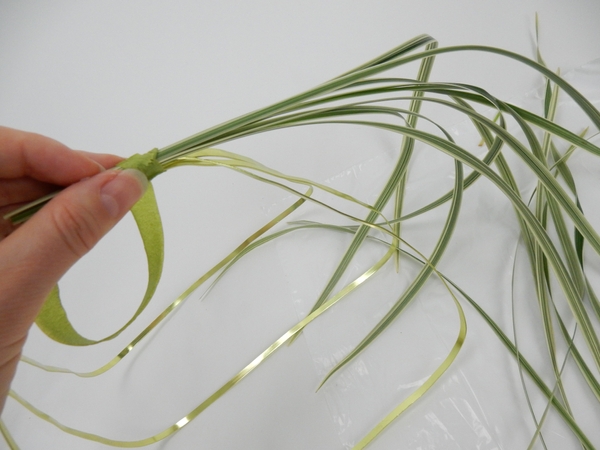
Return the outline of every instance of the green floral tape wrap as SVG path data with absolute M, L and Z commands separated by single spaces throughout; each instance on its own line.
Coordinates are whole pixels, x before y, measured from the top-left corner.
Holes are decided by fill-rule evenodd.
M 165 172 L 165 170 L 157 160 L 158 150 L 156 148 L 144 154 L 135 154 L 118 164 L 116 166 L 125 169 L 129 168 L 136 169 L 144 173 L 149 180 L 151 180 L 159 174 Z

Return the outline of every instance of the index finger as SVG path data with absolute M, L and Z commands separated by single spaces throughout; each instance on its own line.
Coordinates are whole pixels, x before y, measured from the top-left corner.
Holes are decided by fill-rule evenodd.
M 84 178 L 92 176 L 117 163 L 121 158 L 111 155 L 93 155 L 89 153 L 73 150 L 61 143 L 50 138 L 36 134 L 0 126 L 0 178 L 9 179 L 27 177 L 44 182 L 64 186 L 70 185 Z

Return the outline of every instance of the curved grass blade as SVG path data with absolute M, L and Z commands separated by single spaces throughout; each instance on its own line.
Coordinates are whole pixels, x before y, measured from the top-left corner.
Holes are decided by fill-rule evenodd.
M 402 209 L 404 197 L 404 192 L 408 175 L 404 174 L 400 179 L 396 191 L 396 195 L 394 207 L 394 218 L 399 219 L 402 214 Z M 418 116 L 417 115 L 420 111 L 422 103 L 418 99 L 424 95 L 423 91 L 416 91 L 408 109 L 413 113 L 417 113 L 409 116 L 407 120 L 407 126 L 416 128 Z M 422 60 L 417 76 L 417 82 L 427 82 L 433 69 L 434 57 L 430 57 Z M 401 154 L 407 153 L 409 159 L 414 147 L 414 140 L 406 136 L 403 136 L 400 151 Z M 393 232 L 400 237 L 400 231 L 401 221 L 397 221 L 393 226 Z M 396 270 L 399 271 L 400 259 L 400 251 L 395 252 L 395 260 Z M 438 45 L 435 41 L 430 43 L 426 46 L 426 50 L 436 49 Z M 394 244 L 399 247 L 401 242 L 397 241 Z
M 567 410 L 571 413 L 571 409 L 567 397 L 557 359 L 557 350 L 553 323 L 551 303 L 551 282 L 546 259 L 540 247 L 534 244 L 534 253 L 530 256 L 533 261 L 535 284 L 549 356 L 555 380 L 560 396 Z M 578 270 L 579 266 L 569 257 L 574 254 L 568 251 L 571 247 L 562 216 L 557 204 L 552 197 L 548 195 L 543 183 L 539 182 L 535 192 L 536 206 L 536 216 L 544 228 L 548 228 L 548 209 L 549 209 L 560 239 L 563 249 L 567 254 L 567 264 L 581 299 L 584 291 L 583 278 Z M 544 112 L 546 119 L 553 121 L 555 117 L 559 91 L 557 86 L 552 87 L 550 81 L 547 79 Z M 544 142 L 543 147 L 537 157 L 541 164 L 548 166 L 548 157 L 551 145 L 551 136 L 547 131 L 544 135 Z
M 428 259 L 429 263 L 422 269 L 411 284 L 387 313 L 359 344 L 334 367 L 327 375 L 321 383 L 319 388 L 325 383 L 340 369 L 354 358 L 381 334 L 416 296 L 420 291 L 435 269 L 435 267 L 442 257 L 451 237 L 457 221 L 461 205 L 463 188 L 462 184 L 463 180 L 463 171 L 461 162 L 455 161 L 455 183 L 451 206 L 443 229 L 432 253 Z
M 576 287 L 556 249 L 542 226 L 521 199 L 519 194 L 514 192 L 508 184 L 486 165 L 468 152 L 451 142 L 439 138 L 426 132 L 401 126 L 374 122 L 354 121 L 336 121 L 336 123 L 344 123 L 377 127 L 399 133 L 405 133 L 436 148 L 478 171 L 492 182 L 507 196 L 527 225 L 532 235 L 540 246 L 554 271 L 567 299 L 572 311 L 582 330 L 593 357 L 597 366 L 600 367 L 600 343 L 586 311 L 580 303 Z M 578 226 L 584 237 L 597 235 L 586 220 L 582 218 L 585 224 Z M 552 181 L 546 186 L 550 192 L 557 184 L 552 176 Z M 558 187 L 560 193 L 563 189 Z
M 535 435 L 539 435 L 542 444 L 545 450 L 547 450 L 547 448 L 543 434 L 541 432 L 541 426 L 534 411 L 528 389 L 525 383 L 523 370 L 518 357 L 520 354 L 518 339 L 518 335 L 516 323 L 515 304 L 515 297 L 514 288 L 515 284 L 516 264 L 518 246 L 513 257 L 511 281 L 511 315 L 513 331 L 513 339 L 515 348 L 517 352 L 517 363 L 518 371 L 523 393 L 525 397 L 529 412 L 536 427 L 536 431 Z M 572 411 L 568 411 L 572 416 Z M 526 248 L 530 249 L 527 245 Z M 549 406 L 551 403 L 549 400 Z
M 221 138 L 236 129 L 258 121 L 284 112 L 303 101 L 343 88 L 357 81 L 384 71 L 399 64 L 402 55 L 413 51 L 434 41 L 432 37 L 425 35 L 420 35 L 404 43 L 372 61 L 317 87 L 265 108 L 247 114 L 189 137 L 159 150 L 159 162 L 165 162 L 178 156 L 183 156 L 189 148 L 201 146 L 211 146 L 211 139 Z
M 442 47 L 403 57 L 396 60 L 385 69 L 435 55 L 458 52 L 482 52 L 495 54 L 509 58 L 524 64 L 537 71 L 556 84 L 576 102 L 581 109 L 590 119 L 599 130 L 600 128 L 600 113 L 587 98 L 586 98 L 576 89 L 563 79 L 547 68 L 533 60 L 516 53 L 506 50 L 494 47 L 475 45 L 465 45 L 461 46 L 456 46 Z
M 595 447 L 571 415 L 553 394 L 553 392 L 545 383 L 533 367 L 498 325 L 477 302 L 455 283 L 442 273 L 435 271 L 466 300 L 484 320 L 522 368 L 528 375 L 544 396 L 548 399 L 575 436 L 587 450 L 593 450 Z M 284 233 L 306 228 L 317 228 L 328 229 L 339 232 L 350 233 L 354 233 L 354 227 L 348 227 L 304 221 L 300 222 L 295 222 L 296 228 L 284 230 Z M 409 252 L 402 250 L 403 254 L 410 259 L 421 264 L 427 264 L 426 262 Z M 378 242 L 385 246 L 389 246 L 389 243 L 372 236 L 366 238 L 374 242 Z

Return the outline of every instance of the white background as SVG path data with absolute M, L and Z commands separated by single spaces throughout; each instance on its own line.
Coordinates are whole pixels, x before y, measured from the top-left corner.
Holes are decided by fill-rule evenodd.
M 173 1 L 1 1 L 0 6 L 0 124 L 48 135 L 74 148 L 127 155 L 166 145 L 231 118 L 301 92 L 365 62 L 421 33 L 431 34 L 443 46 L 465 44 L 491 45 L 534 56 L 534 13 L 539 12 L 541 49 L 549 66 L 567 72 L 600 57 L 600 3 L 594 0 L 350 1 Z M 261 249 L 235 267 L 201 303 L 197 294 L 132 356 L 99 379 L 80 379 L 21 366 L 13 387 L 34 404 L 69 426 L 117 439 L 138 439 L 153 435 L 180 419 L 307 313 L 345 247 L 348 238 L 324 232 L 306 232 Z M 398 277 L 392 268 L 312 325 L 294 345 L 284 348 L 176 436 L 151 447 L 158 449 L 348 449 L 439 365 L 454 341 L 457 330 L 456 312 L 443 288 L 434 282 L 375 345 L 318 393 L 314 391 L 330 366 L 353 347 L 392 303 L 416 268 L 408 264 Z M 134 326 L 116 340 L 91 349 L 60 348 L 33 329 L 25 353 L 43 362 L 82 371 L 93 370 L 116 354 L 187 286 L 294 199 L 288 194 L 220 169 L 183 169 L 162 175 L 155 183 L 166 234 L 165 272 L 155 300 Z M 513 360 L 468 306 L 469 335 L 459 358 L 430 393 L 391 426 L 369 449 L 525 449 L 534 430 Z M 383 133 L 332 127 L 277 133 L 233 143 L 223 148 L 246 154 L 281 171 L 332 184 L 366 201 L 373 201 L 397 155 L 398 139 Z M 440 267 L 487 308 L 510 331 L 510 272 L 518 230 L 508 203 L 485 183 L 465 197 L 465 212 L 454 241 Z M 67 276 L 61 286 L 69 315 L 82 334 L 95 339 L 108 334 L 133 313 L 145 287 L 144 257 L 132 221 L 125 221 Z M 540 76 L 502 58 L 470 53 L 439 56 L 431 79 L 481 84 L 502 99 L 522 99 L 540 85 Z M 69 436 L 40 420 L 9 399 L 2 417 L 23 449 L 100 449 L 108 447 Z M 417 154 L 407 201 L 408 211 L 452 187 L 452 162 L 424 150 Z M 407 236 L 428 252 L 444 212 L 406 226 Z M 576 448 L 569 432 L 552 416 L 545 437 L 549 448 Z M 599 443 L 597 406 L 578 418 L 592 440 Z M 445 118 L 457 138 L 477 140 L 459 119 Z M 311 207 L 297 213 L 296 218 L 344 221 Z M 380 250 L 373 246 L 352 268 L 356 276 Z M 593 177 L 586 158 L 573 158 L 573 165 Z M 542 340 L 530 342 L 531 359 L 544 352 Z M 402 76 L 413 77 L 416 66 L 409 66 Z M 586 392 L 575 400 L 587 408 Z M 595 224 L 600 222 L 597 211 L 588 209 Z M 428 160 L 436 169 L 423 168 Z

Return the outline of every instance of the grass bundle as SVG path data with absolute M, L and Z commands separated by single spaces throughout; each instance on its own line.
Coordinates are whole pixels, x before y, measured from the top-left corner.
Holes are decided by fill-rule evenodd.
M 587 138 L 600 128 L 600 114 L 593 104 L 556 73 L 546 67 L 539 52 L 535 61 L 499 48 L 479 46 L 440 47 L 432 37 L 421 35 L 378 57 L 311 90 L 204 131 L 176 143 L 126 160 L 121 166 L 139 168 L 150 178 L 181 166 L 220 166 L 291 192 L 299 200 L 254 233 L 179 296 L 110 362 L 91 372 L 82 373 L 42 364 L 24 356 L 22 361 L 48 371 L 87 377 L 97 376 L 115 367 L 168 316 L 177 310 L 190 295 L 209 280 L 217 283 L 232 266 L 253 250 L 297 230 L 318 229 L 351 236 L 351 242 L 308 314 L 214 393 L 164 431 L 150 437 L 134 441 L 120 441 L 74 429 L 43 413 L 13 390 L 9 395 L 37 416 L 76 436 L 113 446 L 130 448 L 148 445 L 168 437 L 183 428 L 285 344 L 293 341 L 309 324 L 390 263 L 403 271 L 402 259 L 418 264 L 420 269 L 389 310 L 357 346 L 345 355 L 322 381 L 321 386 L 377 339 L 406 309 L 433 277 L 440 280 L 454 303 L 459 325 L 453 346 L 434 372 L 408 397 L 381 421 L 353 447 L 361 450 L 434 385 L 455 360 L 468 334 L 463 305 L 469 305 L 479 314 L 514 357 L 521 373 L 532 381 L 585 449 L 595 449 L 593 442 L 577 424 L 564 378 L 558 347 L 568 346 L 568 361 L 576 366 L 589 393 L 600 401 L 600 342 L 597 332 L 600 316 L 600 303 L 588 274 L 589 259 L 600 253 L 600 237 L 584 214 L 568 161 L 573 152 L 582 150 L 598 156 L 600 149 Z M 460 215 L 464 191 L 484 176 L 510 201 L 520 226 L 522 246 L 527 253 L 537 299 L 548 355 L 554 376 L 550 382 L 544 380 L 519 349 L 516 338 L 511 338 L 470 295 L 437 269 L 448 248 Z M 282 128 L 334 124 L 374 128 L 402 136 L 398 159 L 376 200 L 371 205 L 329 186 L 276 171 L 252 159 L 218 148 L 234 140 Z M 436 56 L 458 52 L 484 52 L 512 59 L 540 73 L 546 83 L 542 115 L 498 99 L 480 87 L 467 84 L 429 81 Z M 46 302 L 36 324 L 51 338 L 66 345 L 86 346 L 116 338 L 148 305 L 159 283 L 163 256 L 162 227 L 152 188 L 133 210 L 147 252 L 149 277 L 147 290 L 134 316 L 118 331 L 100 340 L 87 339 L 71 325 L 56 288 Z M 408 176 L 416 145 L 426 146 L 450 156 L 454 161 L 454 186 L 448 193 L 408 214 L 404 209 Z M 451 133 L 431 117 L 420 114 L 424 104 L 459 113 L 471 122 L 487 151 L 482 158 L 455 142 Z M 403 238 L 402 223 L 446 204 L 446 220 L 430 254 L 425 254 Z M 329 209 L 349 220 L 347 226 L 313 222 L 295 222 L 270 234 L 266 233 L 308 201 Z M 568 96 L 588 118 L 593 130 L 569 130 L 555 122 L 559 94 Z M 382 247 L 379 260 L 350 283 L 338 286 L 366 241 Z M 524 199 L 506 153 L 516 155 L 538 183 L 532 195 Z M 362 217 L 314 198 L 315 190 L 328 193 L 365 210 Z M 7 216 L 17 223 L 26 219 L 49 200 L 45 198 Z M 421 63 L 415 79 L 390 76 L 392 70 L 416 61 Z M 543 442 L 544 417 L 533 416 L 536 430 L 530 443 Z M 6 427 L 0 423 L 0 430 L 11 448 L 17 448 Z M 523 138 L 508 130 L 512 123 Z M 593 255 L 585 258 L 584 249 Z

